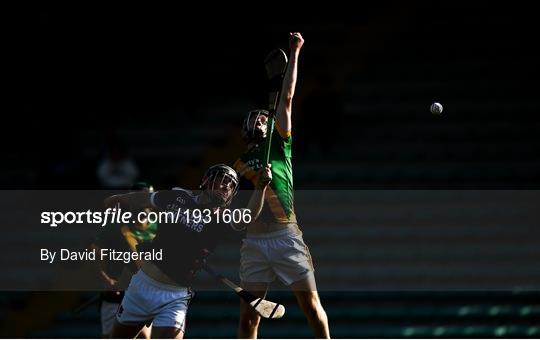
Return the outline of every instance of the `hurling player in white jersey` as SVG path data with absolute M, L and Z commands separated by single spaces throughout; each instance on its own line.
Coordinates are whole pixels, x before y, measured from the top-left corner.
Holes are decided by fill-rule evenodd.
M 179 219 L 177 223 L 161 223 L 153 242 L 139 246 L 138 251 L 162 249 L 162 261 L 143 261 L 141 268 L 133 277 L 118 311 L 112 335 L 113 338 L 134 338 L 144 325 L 152 323 L 152 338 L 183 338 L 185 330 L 185 321 L 189 302 L 192 297 L 191 283 L 207 253 L 222 241 L 226 232 L 242 229 L 243 225 L 230 225 L 189 221 L 185 219 Z M 135 211 L 150 207 L 163 211 L 174 212 L 197 209 L 209 209 L 213 211 L 229 206 L 238 189 L 238 177 L 236 171 L 225 165 L 219 164 L 209 168 L 203 178 L 200 193 L 196 195 L 190 191 L 177 188 L 175 190 L 157 191 L 151 194 L 138 192 L 112 196 L 105 201 L 105 206 L 112 207 L 117 205 Z M 251 210 L 252 221 L 256 219 L 262 207 L 265 190 L 271 179 L 270 166 L 259 170 L 259 185 L 252 195 L 247 208 Z

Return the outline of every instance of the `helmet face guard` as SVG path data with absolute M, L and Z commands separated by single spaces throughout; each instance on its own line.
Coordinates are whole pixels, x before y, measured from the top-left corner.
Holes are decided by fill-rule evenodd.
M 242 136 L 245 141 L 249 142 L 253 141 L 258 142 L 262 141 L 266 136 L 264 131 L 256 128 L 256 125 L 258 121 L 260 116 L 264 116 L 269 117 L 269 113 L 267 110 L 263 110 L 259 109 L 260 110 L 255 110 L 249 111 L 244 119 L 242 127 Z
M 228 206 L 238 191 L 239 185 L 239 179 L 235 170 L 224 164 L 219 164 L 213 166 L 208 169 L 203 177 L 200 187 L 202 189 L 206 192 L 211 201 L 218 206 L 223 207 Z M 232 186 L 232 190 L 229 195 L 225 198 L 221 190 L 225 186 Z

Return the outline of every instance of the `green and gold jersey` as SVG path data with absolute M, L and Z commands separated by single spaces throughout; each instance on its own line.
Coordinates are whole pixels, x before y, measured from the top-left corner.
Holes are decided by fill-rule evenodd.
M 150 241 L 155 237 L 157 230 L 157 224 L 155 223 L 149 223 L 147 227 L 144 229 L 132 228 L 132 231 L 134 236 L 137 240 L 139 243 L 144 242 Z
M 132 225 L 129 226 L 125 225 L 121 227 L 121 232 L 128 244 L 131 250 L 132 251 L 136 251 L 136 246 L 144 242 L 148 242 L 152 240 L 156 236 L 157 228 L 157 223 L 149 223 L 145 229 L 141 229 L 136 227 Z
M 265 203 L 258 221 L 269 223 L 297 223 L 294 208 L 293 182 L 292 159 L 292 136 L 288 133 L 284 138 L 278 131 L 277 123 L 273 133 L 270 154 L 270 159 L 272 175 L 272 180 L 266 191 Z M 240 190 L 253 190 L 255 185 L 256 177 L 256 172 L 263 166 L 265 143 L 263 142 L 253 147 L 247 151 L 235 162 L 233 166 L 238 173 L 241 179 Z

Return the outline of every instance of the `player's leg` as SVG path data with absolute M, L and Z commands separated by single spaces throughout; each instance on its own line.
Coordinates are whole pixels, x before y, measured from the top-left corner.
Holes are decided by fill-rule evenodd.
M 314 333 L 317 338 L 330 338 L 329 328 L 327 315 L 322 306 L 316 287 L 315 279 L 312 271 L 310 274 L 305 278 L 291 284 L 290 287 L 295 295 L 299 305 L 307 319 Z
M 238 331 L 238 337 L 244 339 L 257 339 L 258 328 L 260 321 L 260 317 L 255 311 L 247 302 L 240 298 L 240 317 Z M 268 284 L 264 283 L 242 282 L 241 284 L 242 288 L 248 291 L 258 297 L 264 298 L 266 295 Z
M 160 289 L 152 293 L 153 309 L 156 315 L 153 320 L 151 338 L 165 338 L 182 339 L 185 332 L 187 311 L 191 300 L 195 294 L 189 288 L 184 287 L 173 286 L 166 284 L 153 281 L 152 285 Z
M 100 308 L 100 312 L 102 332 L 102 338 L 107 339 L 111 337 L 113 327 L 115 319 L 116 311 L 118 310 L 120 303 L 114 303 L 106 301 L 102 299 Z
M 147 291 L 146 287 L 141 279 L 141 275 L 140 272 L 134 275 L 130 284 L 124 295 L 121 303 L 116 312 L 111 338 L 135 338 L 141 331 L 144 326 L 151 321 L 152 317 L 148 312 L 145 297 Z
M 153 321 L 151 333 L 151 338 L 178 339 L 183 339 L 185 331 L 187 310 L 192 294 L 186 290 L 185 292 L 179 291 L 167 291 L 167 295 L 173 295 L 173 300 L 159 309 L 158 313 Z M 165 303 L 165 298 L 160 302 Z
M 183 339 L 185 331 L 187 308 L 188 310 L 189 300 L 191 299 L 191 295 L 186 295 L 180 292 L 176 292 L 175 300 L 167 305 L 163 306 L 159 311 L 152 325 L 151 334 L 151 338 L 176 339 Z
M 267 258 L 262 250 L 266 247 L 266 239 L 252 238 L 249 237 L 244 239 L 241 249 L 240 266 L 240 276 L 242 288 L 259 297 L 265 297 L 269 283 L 275 279 L 275 275 L 270 266 Z M 240 298 L 240 317 L 238 331 L 238 338 L 257 338 L 258 328 L 260 321 L 260 316 L 244 301 Z
M 143 272 L 139 271 L 134 277 L 127 291 L 116 316 L 116 321 L 113 331 L 113 338 L 133 338 L 137 336 L 147 338 L 165 338 L 182 339 L 184 335 L 186 316 L 189 303 L 193 295 L 190 289 L 183 287 L 174 286 L 158 282 L 151 279 Z M 152 321 L 151 335 L 145 325 L 150 325 Z
M 318 296 L 314 274 L 314 267 L 309 249 L 303 240 L 302 233 L 297 226 L 283 233 L 280 237 L 276 237 L 270 245 L 269 251 L 271 258 L 272 267 L 279 279 L 293 291 L 298 301 L 299 305 L 306 317 L 313 331 L 318 338 L 329 338 L 329 332 L 328 319 Z
M 141 339 L 151 339 L 151 337 L 152 325 L 145 325 L 142 329 L 138 337 L 136 338 Z
M 145 323 L 123 324 L 116 319 L 113 326 L 111 338 L 116 339 L 122 338 L 125 339 L 132 339 L 136 337 L 145 325 Z
M 152 338 L 161 339 L 183 339 L 184 333 L 181 328 L 171 327 L 152 327 Z

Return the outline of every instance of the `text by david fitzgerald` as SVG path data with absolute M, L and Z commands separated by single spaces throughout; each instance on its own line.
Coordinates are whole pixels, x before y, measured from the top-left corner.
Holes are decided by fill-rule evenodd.
M 42 248 L 41 251 L 41 261 L 45 261 L 52 264 L 55 260 L 66 261 L 93 261 L 97 260 L 106 261 L 119 261 L 127 264 L 133 261 L 145 260 L 156 261 L 162 261 L 163 249 L 153 249 L 150 251 L 141 252 L 119 251 L 112 249 L 103 248 L 101 249 L 84 249 L 84 251 L 75 251 L 63 248 L 59 250 L 53 251 Z

